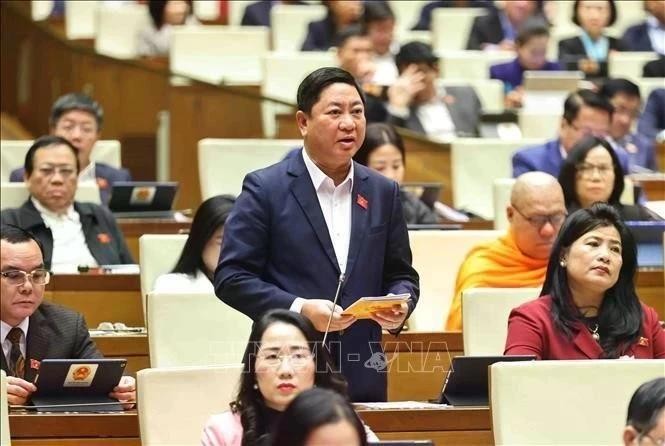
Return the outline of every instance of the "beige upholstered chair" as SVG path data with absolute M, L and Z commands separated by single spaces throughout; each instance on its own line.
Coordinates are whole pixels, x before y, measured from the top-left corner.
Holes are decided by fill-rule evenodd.
M 8 412 L 7 389 L 7 377 L 4 370 L 0 370 L 0 446 L 10 446 L 11 444 Z
M 469 86 L 473 88 L 481 101 L 483 112 L 502 112 L 504 109 L 504 86 L 502 81 L 494 79 L 455 79 L 446 77 L 438 80 L 438 84 L 444 87 L 451 86 Z
M 142 446 L 189 445 L 199 444 L 204 425 L 209 416 L 229 410 L 229 402 L 233 400 L 242 371 L 242 364 L 232 364 L 223 366 L 199 367 L 182 367 L 162 369 L 143 369 L 137 373 L 137 396 L 141 442 Z
M 665 360 L 575 360 L 571 361 L 537 361 L 496 363 L 490 367 L 490 402 L 495 445 L 565 444 L 572 445 L 612 445 L 621 443 L 622 430 L 625 424 L 628 404 L 633 393 L 642 383 L 665 375 Z
M 142 300 L 143 304 L 144 318 L 147 322 L 147 313 L 146 309 L 147 301 L 147 294 L 152 291 L 155 281 L 160 275 L 169 273 L 173 269 L 179 258 L 188 236 L 185 234 L 144 234 L 139 239 L 140 279 Z
M 29 193 L 28 189 L 24 183 L 14 183 L 2 182 L 0 185 L 0 210 L 4 209 L 20 207 L 29 197 Z M 91 183 L 79 184 L 76 191 L 75 200 L 81 202 L 89 202 L 97 204 L 101 204 L 101 200 L 97 184 L 90 182 Z
M 216 365 L 240 362 L 250 333 L 252 322 L 247 316 L 224 303 L 212 293 L 164 293 L 152 292 L 148 294 L 147 315 L 148 335 L 151 367 L 195 366 Z M 187 314 L 193 317 L 182 317 Z
M 474 20 L 477 16 L 487 14 L 486 8 L 438 8 L 433 10 L 431 18 L 432 46 L 435 51 L 452 50 L 466 50 L 467 42 Z
M 272 49 L 275 51 L 286 51 L 300 53 L 301 46 L 307 35 L 309 23 L 323 19 L 327 13 L 327 9 L 322 5 L 311 4 L 307 5 L 297 5 L 281 4 L 277 3 L 270 9 L 272 40 Z
M 658 54 L 654 52 L 617 52 L 611 52 L 608 57 L 608 71 L 609 77 L 616 78 L 623 78 L 634 79 L 642 77 L 642 69 L 645 64 L 653 60 L 658 60 Z M 663 80 L 661 78 L 661 88 L 663 84 Z
M 464 354 L 468 356 L 488 356 L 503 355 L 507 333 L 507 324 L 510 311 L 514 308 L 529 300 L 535 299 L 539 294 L 540 288 L 475 288 L 462 291 L 462 311 Z
M 449 50 L 444 51 L 440 51 L 440 63 L 441 77 L 446 78 L 481 79 L 489 79 L 489 69 L 491 65 L 509 61 L 515 59 L 515 53 L 511 51 L 502 51 L 486 52 L 478 50 L 459 50 L 455 51 Z
M 490 230 L 457 230 L 449 231 L 423 230 L 421 231 L 409 231 L 410 244 L 413 256 L 413 265 L 420 276 L 420 296 L 418 304 L 414 312 L 409 319 L 410 330 L 418 331 L 443 331 L 453 296 L 456 277 L 459 268 L 469 250 L 477 244 L 497 238 L 502 232 Z
M 98 53 L 121 59 L 130 59 L 138 56 L 138 36 L 142 29 L 152 26 L 147 4 L 129 4 L 118 6 L 100 5 L 96 10 L 97 32 L 95 40 L 95 49 Z

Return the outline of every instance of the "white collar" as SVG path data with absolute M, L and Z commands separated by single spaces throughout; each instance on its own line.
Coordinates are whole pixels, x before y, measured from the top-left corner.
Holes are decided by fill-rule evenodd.
M 66 218 L 71 220 L 75 220 L 77 218 L 77 214 L 72 203 L 66 210 L 65 213 L 61 214 L 52 211 L 43 206 L 38 200 L 31 196 L 30 198 L 33 204 L 39 213 L 43 216 L 54 219 L 61 219 Z
M 95 161 L 91 161 L 88 165 L 79 172 L 78 177 L 78 182 L 80 183 L 84 182 L 91 181 L 96 183 L 96 165 Z
M 327 178 L 331 180 L 311 159 L 308 154 L 306 149 L 303 147 L 302 151 L 304 162 L 314 186 L 317 191 Z M 349 171 L 347 175 L 340 185 L 345 183 L 346 181 L 350 181 L 352 186 L 353 181 L 354 171 L 354 165 L 352 160 L 351 165 Z
M 9 332 L 13 327 L 3 321 L 0 321 L 0 338 L 1 342 L 0 343 L 4 343 Z M 22 330 L 25 339 L 27 340 L 27 333 L 29 325 L 29 317 L 27 317 L 16 326 L 17 327 Z

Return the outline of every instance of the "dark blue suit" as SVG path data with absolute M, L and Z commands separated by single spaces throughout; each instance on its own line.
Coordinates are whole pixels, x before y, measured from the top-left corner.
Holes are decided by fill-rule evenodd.
M 638 122 L 638 133 L 650 139 L 655 139 L 656 135 L 664 129 L 665 129 L 665 88 L 659 88 L 652 91 L 648 97 L 644 110 Z
M 629 27 L 625 32 L 622 38 L 622 43 L 627 51 L 653 51 L 652 43 L 651 42 L 648 31 L 648 26 L 647 22 L 642 22 L 642 23 Z
M 548 173 L 557 178 L 563 162 L 560 150 L 560 140 L 556 139 L 548 141 L 544 144 L 525 148 L 518 150 L 512 157 L 513 176 L 515 178 L 524 173 L 532 171 L 540 171 Z M 628 158 L 626 153 L 622 151 L 615 151 L 619 159 L 624 172 L 629 172 L 628 167 Z
M 113 167 L 104 163 L 96 162 L 95 165 L 95 174 L 99 188 L 101 200 L 102 204 L 107 205 L 110 199 L 112 185 L 117 182 L 132 181 L 131 175 L 127 169 Z M 24 182 L 24 168 L 22 167 L 12 171 L 10 175 L 10 182 Z
M 523 84 L 524 69 L 519 62 L 518 58 L 513 59 L 515 60 L 509 62 L 493 65 L 490 68 L 490 78 L 500 80 L 504 83 L 506 93 Z M 559 63 L 547 61 L 539 70 L 544 71 L 554 71 L 561 70 Z
M 302 154 L 297 154 L 267 168 L 248 174 L 244 181 L 243 189 L 225 226 L 224 242 L 214 281 L 216 292 L 220 299 L 255 320 L 268 310 L 275 308 L 289 309 L 296 297 L 333 300 L 340 271 L 324 217 L 310 176 L 305 166 Z M 414 308 L 419 294 L 417 273 L 411 266 L 411 252 L 397 184 L 361 165 L 354 163 L 350 243 L 344 282 L 338 303 L 344 309 L 361 297 L 395 293 L 411 293 L 410 312 Z M 375 360 L 382 355 L 380 326 L 372 320 L 359 320 L 344 331 L 330 333 L 333 355 L 349 383 L 349 394 L 354 401 L 385 401 L 387 394 L 387 372 L 370 366 L 370 358 Z

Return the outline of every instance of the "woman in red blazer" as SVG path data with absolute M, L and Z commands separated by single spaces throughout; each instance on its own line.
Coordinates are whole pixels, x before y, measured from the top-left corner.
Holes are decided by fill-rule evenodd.
M 543 360 L 622 358 L 665 358 L 665 333 L 658 320 L 655 310 L 641 303 L 636 295 L 634 284 L 637 263 L 636 246 L 631 234 L 614 208 L 604 203 L 596 203 L 589 208 L 577 210 L 564 222 L 552 250 L 545 281 L 540 298 L 513 309 L 509 318 L 505 355 L 534 355 Z

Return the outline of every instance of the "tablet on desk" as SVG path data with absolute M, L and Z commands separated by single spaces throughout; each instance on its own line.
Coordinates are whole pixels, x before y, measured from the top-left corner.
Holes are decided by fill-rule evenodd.
M 178 187 L 178 182 L 115 182 L 112 187 L 109 208 L 117 217 L 134 218 L 148 217 L 155 218 L 168 218 L 173 216 L 172 205 L 174 201 Z
M 34 383 L 37 388 L 31 399 L 32 403 L 38 411 L 51 412 L 94 412 L 123 411 L 122 406 L 118 401 L 108 396 L 121 379 L 126 365 L 126 359 L 111 358 L 107 359 L 45 359 L 41 361 L 38 374 Z
M 663 244 L 665 229 L 665 221 L 654 220 L 652 221 L 626 221 L 625 223 L 633 235 L 637 248 L 637 260 L 639 268 L 654 268 L 658 269 L 663 268 L 665 262 L 663 248 Z
M 440 403 L 456 406 L 489 406 L 488 366 L 498 362 L 528 361 L 537 359 L 535 355 L 517 355 L 513 356 L 458 356 L 453 358 L 441 392 Z

